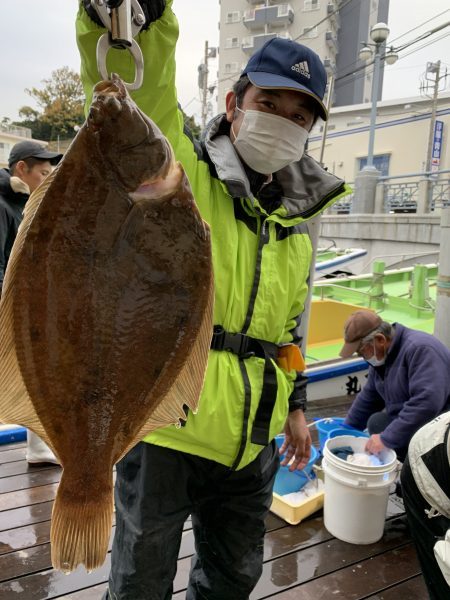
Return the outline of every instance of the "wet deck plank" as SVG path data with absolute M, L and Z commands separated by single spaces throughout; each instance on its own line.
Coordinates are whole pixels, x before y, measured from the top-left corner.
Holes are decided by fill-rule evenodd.
M 336 539 L 325 529 L 320 512 L 294 527 L 272 514 L 268 517 L 264 553 L 264 564 L 262 578 L 251 596 L 251 600 L 260 600 L 271 597 L 279 600 L 329 598 L 340 600 L 391 600 L 404 597 L 426 599 L 426 591 L 408 531 L 402 503 L 395 495 L 390 495 L 385 533 L 379 543 L 362 546 L 347 544 Z M 55 598 L 67 600 L 99 600 L 106 588 L 110 564 L 110 553 L 103 567 L 88 575 L 83 567 L 66 576 L 51 569 L 49 536 L 51 508 L 61 474 L 59 467 L 29 467 L 25 460 L 25 443 L 0 446 L 0 600 L 41 600 Z M 187 520 L 179 555 L 178 569 L 174 584 L 174 600 L 183 600 L 188 580 L 191 556 L 195 550 L 191 522 Z M 322 403 L 307 414 L 309 420 L 319 416 L 343 416 L 349 404 L 345 399 L 338 404 Z

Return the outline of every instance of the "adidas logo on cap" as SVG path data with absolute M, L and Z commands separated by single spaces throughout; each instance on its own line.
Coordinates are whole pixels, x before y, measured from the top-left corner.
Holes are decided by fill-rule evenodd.
M 291 69 L 310 79 L 311 77 L 308 64 L 307 61 L 302 61 L 302 62 L 295 64 L 291 67 Z

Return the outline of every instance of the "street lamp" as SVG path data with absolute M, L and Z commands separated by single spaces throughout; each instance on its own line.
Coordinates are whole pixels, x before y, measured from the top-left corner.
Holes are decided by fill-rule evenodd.
M 372 83 L 371 107 L 368 154 L 367 163 L 363 170 L 374 170 L 373 159 L 374 143 L 379 82 L 380 74 L 381 46 L 386 41 L 389 34 L 389 27 L 384 23 L 381 22 L 374 25 L 370 30 L 370 34 L 373 44 L 364 42 L 359 54 L 359 58 L 364 61 L 370 60 L 374 56 L 374 69 Z M 387 64 L 394 64 L 399 57 L 392 46 L 384 57 Z

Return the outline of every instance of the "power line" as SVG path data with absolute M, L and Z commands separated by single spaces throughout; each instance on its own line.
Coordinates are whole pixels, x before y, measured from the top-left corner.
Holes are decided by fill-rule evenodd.
M 394 51 L 398 52 L 412 44 L 431 35 L 444 27 L 448 26 L 450 22 L 447 22 L 446 24 L 438 26 L 435 30 L 432 30 L 407 43 L 400 47 L 394 49 Z M 401 38 L 415 30 L 421 27 L 427 23 L 437 18 L 450 11 L 450 9 L 447 9 L 442 12 L 432 17 L 420 25 L 408 30 L 393 40 L 389 42 L 389 46 L 392 45 L 392 42 Z M 358 64 L 360 59 L 358 59 L 341 67 L 342 71 L 343 70 Z M 359 67 L 353 72 L 357 72 L 360 70 L 365 68 L 373 63 L 367 64 Z M 336 80 L 336 81 L 342 77 L 342 76 Z
M 344 74 L 336 78 L 336 82 L 356 74 L 361 71 L 365 71 L 369 67 L 373 65 L 373 61 L 367 64 L 364 64 L 350 72 Z M 450 33 L 445 33 L 439 37 L 405 54 L 399 57 L 399 61 L 400 60 L 411 54 L 447 37 Z M 421 39 L 425 39 L 420 37 L 410 42 L 401 49 L 403 49 L 415 43 Z M 394 51 L 398 51 L 397 47 Z M 373 71 L 370 71 L 369 74 Z
M 327 16 L 319 21 L 314 25 L 311 25 L 313 26 L 307 28 L 307 31 L 294 38 L 294 42 L 295 41 L 302 38 L 306 36 L 308 31 L 313 29 L 317 27 L 326 21 L 328 21 L 330 17 L 342 10 L 348 4 L 354 0 L 345 0 L 345 2 L 343 3 L 333 11 L 327 14 Z
M 395 48 L 394 50 L 398 52 L 399 52 L 410 46 L 415 43 L 430 36 L 447 27 L 450 25 L 450 21 L 446 21 L 448 22 L 442 24 L 427 32 L 426 32 L 413 40 Z
M 345 74 L 337 78 L 336 77 L 336 81 L 340 81 L 355 74 L 355 81 L 366 75 L 372 75 L 373 69 L 369 71 L 365 72 L 367 69 L 373 65 L 373 61 L 371 63 L 363 65 L 350 73 Z M 421 46 L 410 51 L 399 57 L 399 61 L 406 57 L 443 39 L 450 36 L 450 33 L 445 33 L 439 37 L 426 43 Z
M 392 40 L 391 39 L 391 43 L 403 37 L 409 33 L 418 29 L 422 27 L 426 24 L 435 19 L 450 11 L 450 9 L 446 9 L 440 13 L 423 22 L 423 23 L 405 32 L 399 36 L 398 36 Z
M 395 51 L 400 51 L 423 39 L 425 39 L 431 35 L 450 25 L 450 21 L 449 21 L 419 36 L 413 40 L 402 45 L 397 48 L 394 48 Z M 329 17 L 339 12 L 353 0 L 347 0 L 325 17 L 313 25 L 307 28 L 306 32 L 301 34 L 294 39 L 295 41 L 307 36 L 307 32 L 329 20 Z M 353 75 L 357 75 L 360 71 L 364 71 L 374 63 L 372 62 L 368 64 L 364 64 L 357 68 L 336 78 L 335 83 Z M 399 39 L 412 32 L 449 11 L 450 9 L 447 9 L 432 17 L 420 25 L 413 28 L 405 32 L 393 40 L 394 41 Z M 234 80 L 236 76 L 236 73 L 223 78 L 217 79 L 216 84 L 222 83 L 229 80 Z M 419 50 L 431 44 L 427 44 L 418 48 L 412 52 L 406 54 L 399 58 L 399 60 L 418 50 Z M 430 43 L 434 43 L 446 37 L 447 34 L 434 40 Z M 352 63 L 350 63 L 343 68 L 358 64 L 359 60 L 357 60 Z M 355 79 L 359 78 L 367 73 L 364 73 L 356 78 Z M 373 72 L 371 71 L 366 74 L 370 74 Z M 370 14 L 375 10 L 374 8 Z

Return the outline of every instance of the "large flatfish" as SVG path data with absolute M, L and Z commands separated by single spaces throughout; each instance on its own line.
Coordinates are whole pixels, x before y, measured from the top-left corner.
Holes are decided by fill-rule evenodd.
M 184 169 L 174 160 L 172 148 L 157 126 L 136 107 L 118 76 L 96 84 L 89 116 L 58 167 L 30 197 L 7 270 L 0 307 L 0 420 L 24 425 L 44 439 L 58 456 L 64 469 L 53 508 L 51 534 L 53 567 L 69 572 L 82 563 L 89 570 L 100 566 L 105 559 L 111 528 L 113 505 L 113 465 L 152 429 L 181 422 L 187 406 L 195 412 L 203 383 L 212 331 L 213 283 L 209 226 L 201 220 Z

